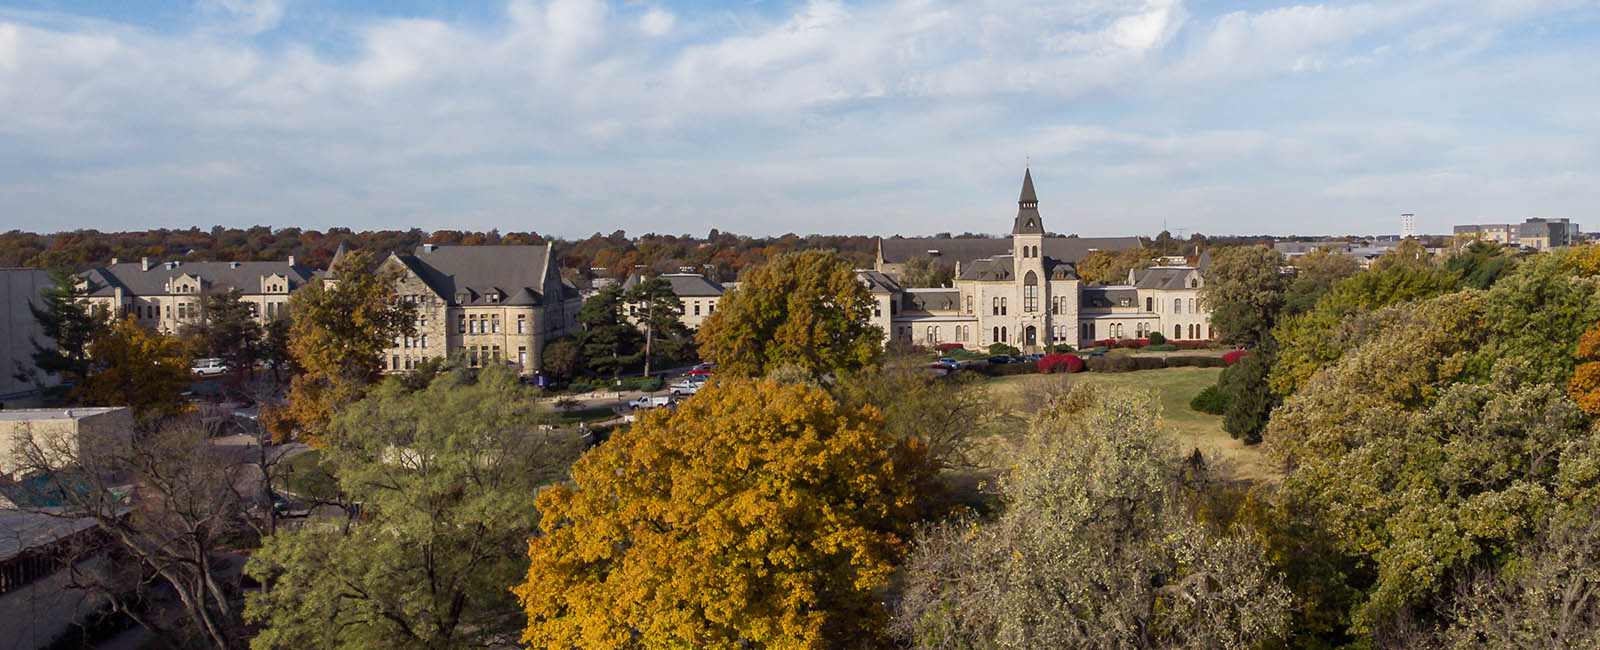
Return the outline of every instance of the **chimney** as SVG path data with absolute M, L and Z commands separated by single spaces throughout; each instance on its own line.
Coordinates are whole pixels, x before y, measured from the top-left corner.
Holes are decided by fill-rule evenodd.
M 288 265 L 291 267 L 295 266 L 296 262 L 295 256 L 291 255 L 288 258 Z
M 150 271 L 150 261 L 148 257 L 141 257 L 141 271 Z

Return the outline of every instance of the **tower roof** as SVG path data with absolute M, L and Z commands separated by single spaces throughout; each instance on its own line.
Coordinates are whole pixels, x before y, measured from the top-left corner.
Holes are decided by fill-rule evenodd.
M 1026 169 L 1018 204 L 1019 208 L 1014 224 L 1012 235 L 1025 234 L 1036 234 L 1041 235 L 1045 232 L 1042 226 L 1042 221 L 1037 209 L 1037 199 L 1031 177 L 1031 170 Z

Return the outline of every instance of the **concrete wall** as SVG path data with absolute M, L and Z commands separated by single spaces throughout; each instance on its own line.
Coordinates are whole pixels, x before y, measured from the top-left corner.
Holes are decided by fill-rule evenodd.
M 41 332 L 29 308 L 29 304 L 40 305 L 40 292 L 51 286 L 49 272 L 37 269 L 0 269 L 0 350 L 0 403 L 15 408 L 14 401 L 37 389 L 55 385 L 59 381 L 53 377 L 40 377 L 38 383 L 18 381 L 14 376 L 20 362 L 27 370 L 34 370 L 32 359 L 34 341 L 49 344 Z
M 78 453 L 79 443 L 85 440 L 106 439 L 131 435 L 132 419 L 129 408 L 106 408 L 40 409 L 0 411 L 0 474 L 13 474 L 23 465 L 22 457 L 16 453 L 18 444 L 31 439 L 53 457 L 52 463 L 65 464 Z

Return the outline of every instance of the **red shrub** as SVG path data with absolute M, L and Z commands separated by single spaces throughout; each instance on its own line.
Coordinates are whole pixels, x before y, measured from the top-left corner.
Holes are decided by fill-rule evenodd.
M 1241 359 L 1249 355 L 1248 351 L 1240 350 L 1232 350 L 1222 355 L 1223 360 L 1226 365 L 1229 366 L 1235 365 Z
M 1109 349 L 1122 348 L 1131 348 L 1135 349 L 1144 347 L 1149 344 L 1148 338 L 1107 338 L 1093 341 L 1092 345 L 1105 347 Z
M 1057 373 L 1061 372 L 1070 373 L 1081 372 L 1085 367 L 1085 363 L 1082 358 L 1074 354 L 1062 354 L 1045 355 L 1038 363 L 1038 372 L 1043 373 Z
M 935 346 L 936 350 L 941 353 L 946 353 L 953 350 L 962 349 L 965 347 L 963 343 L 940 343 Z
M 1209 340 L 1172 340 L 1170 338 L 1167 342 L 1175 345 L 1180 349 L 1203 349 L 1211 347 L 1215 344 Z

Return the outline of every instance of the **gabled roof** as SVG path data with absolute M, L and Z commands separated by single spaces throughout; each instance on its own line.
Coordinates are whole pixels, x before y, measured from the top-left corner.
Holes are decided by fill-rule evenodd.
M 1084 308 L 1094 309 L 1098 308 L 1103 309 L 1123 306 L 1138 307 L 1137 291 L 1133 286 L 1120 285 L 1111 286 L 1084 287 L 1081 291 L 1080 305 Z
M 701 274 L 685 273 L 676 273 L 656 276 L 670 283 L 673 292 L 678 298 L 691 297 L 717 297 L 723 295 L 725 290 L 722 286 Z M 643 281 L 643 277 L 637 273 L 629 276 L 623 285 L 623 289 L 630 290 L 637 286 Z
M 280 275 L 287 278 L 290 292 L 318 275 L 310 266 L 291 265 L 286 261 L 263 261 L 258 262 L 183 262 L 151 263 L 149 270 L 143 270 L 141 262 L 122 262 L 93 269 L 80 275 L 98 287 L 91 296 L 111 296 L 118 286 L 127 294 L 147 296 L 170 294 L 168 287 L 170 280 L 186 275 L 199 277 L 208 292 L 236 288 L 245 293 L 259 293 L 261 278 L 272 275 Z
M 1185 281 L 1190 275 L 1198 270 L 1194 267 L 1153 267 L 1131 271 L 1133 285 L 1139 289 L 1172 290 L 1189 289 Z
M 908 289 L 902 299 L 902 306 L 905 311 L 943 311 L 958 310 L 960 295 L 959 290 L 951 289 L 930 288 L 930 289 Z
M 488 246 L 424 245 L 417 248 L 413 255 L 394 255 L 395 259 L 402 263 L 447 302 L 466 305 L 544 305 L 544 285 L 548 245 L 496 245 Z M 500 296 L 501 300 L 492 300 L 491 296 Z
M 965 272 L 966 266 L 980 259 L 1012 254 L 1013 238 L 964 238 L 924 237 L 920 238 L 889 238 L 881 240 L 880 245 L 885 263 L 896 264 L 904 263 L 914 257 L 927 256 L 944 266 L 953 266 L 960 261 Z M 1047 236 L 1042 239 L 1042 256 L 1070 263 L 1076 263 L 1093 250 L 1106 249 L 1118 251 L 1141 248 L 1142 244 L 1138 237 L 1073 237 Z
M 869 293 L 878 294 L 900 292 L 904 290 L 895 280 L 886 274 L 870 269 L 857 269 L 856 274 L 867 286 Z

